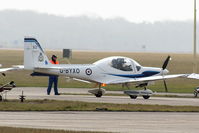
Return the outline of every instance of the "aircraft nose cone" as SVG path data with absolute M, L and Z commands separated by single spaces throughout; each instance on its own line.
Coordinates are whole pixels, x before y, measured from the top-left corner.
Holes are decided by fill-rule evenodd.
M 163 69 L 163 74 L 168 74 L 169 72 L 166 68 L 164 71 Z

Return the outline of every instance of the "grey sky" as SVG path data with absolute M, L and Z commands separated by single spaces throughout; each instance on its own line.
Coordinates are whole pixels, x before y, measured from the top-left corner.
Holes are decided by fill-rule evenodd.
M 85 15 L 95 17 L 110 18 L 121 17 L 126 19 L 132 22 L 144 22 L 142 21 L 151 22 L 158 21 L 173 20 L 178 21 L 189 20 L 193 19 L 193 0 L 1 0 L 0 6 L 0 10 L 11 9 L 27 10 L 31 10 L 39 12 L 63 16 L 74 16 Z M 199 6 L 199 0 L 197 4 Z

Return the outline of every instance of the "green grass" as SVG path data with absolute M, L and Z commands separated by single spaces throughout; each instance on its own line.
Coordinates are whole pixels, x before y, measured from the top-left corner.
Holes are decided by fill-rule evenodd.
M 199 112 L 199 106 L 178 106 L 160 105 L 152 105 L 132 104 L 121 104 L 101 103 L 91 103 L 75 101 L 65 101 L 45 100 L 27 100 L 23 103 L 18 102 L 20 101 L 14 100 L 8 100 L 10 101 L 2 102 L 0 104 L 0 111 L 95 111 L 99 109 L 110 111 L 133 111 L 152 112 Z
M 126 56 L 134 59 L 144 66 L 161 67 L 163 62 L 168 54 L 173 58 L 168 66 L 169 71 L 170 69 L 170 74 L 187 73 L 192 73 L 192 54 L 185 54 L 161 53 L 128 53 L 112 52 L 82 52 L 74 51 L 72 59 L 69 61 L 74 64 L 92 63 L 100 59 L 110 56 L 120 55 L 121 56 Z M 48 77 L 33 77 L 29 76 L 30 71 L 21 71 L 19 72 L 13 72 L 7 74 L 6 78 L 0 77 L 4 82 L 11 80 L 14 80 L 18 86 L 25 87 L 31 86 L 40 87 L 47 87 Z M 166 81 L 170 92 L 188 93 L 192 93 L 194 88 L 199 85 L 199 80 L 181 79 L 171 79 Z M 9 67 L 12 65 L 23 64 L 23 51 L 17 50 L 19 51 L 9 50 L 0 50 L 1 55 L 0 62 L 4 67 Z M 88 84 L 80 82 L 75 81 L 67 82 L 66 81 L 65 77 L 59 77 L 59 87 L 64 88 L 92 88 L 95 84 Z M 148 88 L 158 92 L 164 92 L 164 86 L 162 81 L 157 81 L 154 85 L 150 85 Z M 53 54 L 58 55 L 60 63 L 66 64 L 67 60 L 62 58 L 62 51 L 47 51 L 48 58 Z M 105 87 L 108 90 L 122 90 L 127 89 L 120 86 L 122 85 L 109 85 Z M 131 88 L 135 88 L 132 85 Z
M 109 133 L 107 132 L 98 132 L 82 131 L 71 131 L 57 130 L 41 129 L 24 128 L 23 128 L 7 127 L 0 127 L 0 133 Z

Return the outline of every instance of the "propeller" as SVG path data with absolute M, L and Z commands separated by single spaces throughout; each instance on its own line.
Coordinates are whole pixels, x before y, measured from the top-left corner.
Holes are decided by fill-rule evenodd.
M 162 70 L 165 70 L 171 58 L 169 55 L 164 62 L 162 68 Z
M 171 59 L 171 57 L 169 55 L 164 62 L 162 66 L 162 71 L 163 81 L 165 89 L 165 92 L 168 92 L 167 83 L 166 85 L 166 80 L 164 79 L 164 75 L 163 70 L 165 70 L 168 64 Z

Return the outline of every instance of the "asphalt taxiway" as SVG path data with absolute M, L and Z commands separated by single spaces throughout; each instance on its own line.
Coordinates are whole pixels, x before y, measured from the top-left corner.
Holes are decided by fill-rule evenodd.
M 69 88 L 60 89 L 59 91 L 63 93 L 72 94 L 70 95 L 61 95 L 57 96 L 53 95 L 53 90 L 51 95 L 47 95 L 46 92 L 46 88 L 30 87 L 21 87 L 19 88 L 15 88 L 11 91 L 7 93 L 7 99 L 18 99 L 22 92 L 23 90 L 25 97 L 26 95 L 26 99 L 47 99 L 62 100 L 79 101 L 90 102 L 109 103 L 129 104 L 148 104 L 167 105 L 178 105 L 195 106 L 199 106 L 199 98 L 179 98 L 159 97 L 153 97 L 153 95 L 150 99 L 146 100 L 141 97 L 139 97 L 136 99 L 130 99 L 130 97 L 128 96 L 102 96 L 101 98 L 97 98 L 94 96 L 88 93 L 88 89 L 67 89 Z M 107 91 L 107 93 L 121 94 L 124 92 L 120 91 L 115 91 L 117 92 L 111 91 Z M 78 95 L 78 94 L 82 94 L 83 95 Z M 186 95 L 190 95 L 192 94 L 188 94 Z
M 115 132 L 130 133 L 134 132 L 139 133 L 188 133 L 197 133 L 199 130 L 198 122 L 199 124 L 199 117 L 198 113 L 185 113 L 153 112 L 90 112 L 80 111 L 82 112 L 74 111 L 44 112 L 15 112 L 0 112 L 0 126 L 18 127 L 31 128 L 54 129 L 72 130 L 83 131 L 96 131 Z M 148 104 L 171 105 L 184 105 L 199 106 L 199 98 L 179 98 L 157 97 L 151 97 L 150 99 L 146 100 L 140 97 L 135 100 L 131 99 L 127 96 L 105 96 L 98 98 L 88 93 L 88 89 L 59 89 L 60 92 L 70 94 L 72 95 L 58 95 L 60 96 L 48 95 L 46 93 L 46 88 L 34 87 L 22 87 L 18 88 L 15 88 L 11 91 L 7 93 L 7 99 L 18 99 L 23 90 L 26 99 L 44 99 L 67 100 L 77 101 L 94 102 L 108 103 L 133 104 Z M 107 91 L 107 93 L 121 94 L 124 93 L 119 91 L 113 92 Z M 186 94 L 187 96 L 192 95 L 190 94 Z
M 198 113 L 179 113 L 157 112 L 85 112 L 66 111 L 62 112 L 0 112 L 0 126 L 19 127 L 31 128 L 54 129 L 70 130 L 83 131 L 102 131 L 111 132 L 132 133 L 190 133 L 197 133 L 199 130 L 198 122 L 199 124 L 199 117 Z

